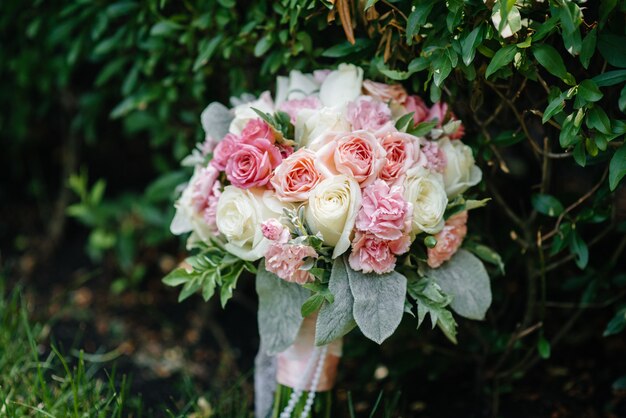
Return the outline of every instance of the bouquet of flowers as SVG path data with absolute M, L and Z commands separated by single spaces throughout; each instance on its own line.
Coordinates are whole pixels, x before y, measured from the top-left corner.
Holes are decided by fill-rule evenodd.
M 437 325 L 449 340 L 456 343 L 456 323 L 451 311 L 469 319 L 482 320 L 492 300 L 489 279 L 481 259 L 494 261 L 478 244 L 460 250 L 467 231 L 468 211 L 484 205 L 487 200 L 470 200 L 465 193 L 482 179 L 470 148 L 463 144 L 464 127 L 443 102 L 428 108 L 419 96 L 409 95 L 402 86 L 363 80 L 363 69 L 342 63 L 336 71 L 325 70 L 306 75 L 293 70 L 288 77 L 278 77 L 275 98 L 268 93 L 233 100 L 233 110 L 212 102 L 200 117 L 207 137 L 183 163 L 194 167 L 194 173 L 179 198 L 171 228 L 173 234 L 191 233 L 186 244 L 195 254 L 163 280 L 170 285 L 182 285 L 181 300 L 199 291 L 206 301 L 218 290 L 223 306 L 227 303 L 243 270 L 255 273 L 259 304 L 260 356 L 277 364 L 276 380 L 291 390 L 274 416 L 308 416 L 316 393 L 332 388 L 344 335 L 356 327 L 366 337 L 380 344 L 394 333 L 405 313 L 417 318 L 418 328 L 429 314 L 433 329 Z M 257 414 L 265 416 L 268 406 L 257 407 Z

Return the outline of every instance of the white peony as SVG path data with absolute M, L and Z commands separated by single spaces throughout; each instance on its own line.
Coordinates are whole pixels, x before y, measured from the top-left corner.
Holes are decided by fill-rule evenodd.
M 422 232 L 434 234 L 442 230 L 444 223 L 444 215 L 448 201 L 443 185 L 441 175 L 429 171 L 421 167 L 415 167 L 406 172 L 405 187 L 404 194 L 405 200 L 413 205 L 412 233 L 416 235 Z
M 316 79 L 313 74 L 304 74 L 296 70 L 292 70 L 288 77 L 281 76 L 277 77 L 276 99 L 275 100 L 276 107 L 279 107 L 284 101 L 297 99 L 298 100 L 308 97 L 318 92 L 320 88 L 320 84 Z
M 327 179 L 319 183 L 311 192 L 306 210 L 306 220 L 313 233 L 321 233 L 324 243 L 335 248 L 331 258 L 336 258 L 350 248 L 351 236 L 357 214 L 361 205 L 361 191 L 359 185 L 355 180 L 344 175 L 338 175 Z
M 257 109 L 266 113 L 273 113 L 275 108 L 271 95 L 267 90 L 261 94 L 257 100 L 235 106 L 233 110 L 235 117 L 230 123 L 229 132 L 238 135 L 240 134 L 250 119 L 255 119 L 260 117 L 252 108 Z
M 339 108 L 344 107 L 347 103 L 356 99 L 361 93 L 363 78 L 363 70 L 351 64 L 340 64 L 337 70 L 330 73 L 325 79 L 320 88 L 320 99 L 323 106 Z
M 253 188 L 245 190 L 228 185 L 220 197 L 217 208 L 216 224 L 219 231 L 226 239 L 225 249 L 243 260 L 253 261 L 263 257 L 270 243 L 263 235 L 261 231 L 261 222 L 271 218 L 278 218 L 285 206 L 272 196 L 270 191 L 258 188 Z
M 183 191 L 180 198 L 175 203 L 176 212 L 170 227 L 170 231 L 175 235 L 179 235 L 190 232 L 193 233 L 188 242 L 188 247 L 195 241 L 200 240 L 206 242 L 215 235 L 214 232 L 204 219 L 202 215 L 195 210 L 193 206 L 193 188 L 195 183 L 199 180 L 201 172 L 204 169 L 200 166 L 196 166 L 194 173 Z
M 305 147 L 313 151 L 318 150 L 323 144 L 322 138 L 328 133 L 333 132 L 349 132 L 350 126 L 343 113 L 335 109 L 324 107 L 320 109 L 303 109 L 299 111 L 296 121 L 295 128 L 295 140 L 301 147 Z
M 457 140 L 451 140 L 446 137 L 437 142 L 440 149 L 444 152 L 446 159 L 446 166 L 443 177 L 446 192 L 449 199 L 453 198 L 467 190 L 468 188 L 477 184 L 482 180 L 482 173 L 480 168 L 475 165 L 475 161 L 470 147 Z

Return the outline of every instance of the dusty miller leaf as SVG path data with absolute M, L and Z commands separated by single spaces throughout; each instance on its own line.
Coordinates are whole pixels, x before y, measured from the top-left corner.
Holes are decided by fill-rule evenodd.
M 264 262 L 260 262 L 256 280 L 256 288 L 259 299 L 258 323 L 261 341 L 261 347 L 267 354 L 274 354 L 283 351 L 293 343 L 296 337 L 303 319 L 300 308 L 310 295 L 310 291 L 295 283 L 288 282 L 265 270 Z
M 201 114 L 201 123 L 206 135 L 216 140 L 220 140 L 228 133 L 230 124 L 234 117 L 234 116 L 229 109 L 220 103 L 216 102 L 213 102 L 205 108 Z
M 458 314 L 469 319 L 483 320 L 492 300 L 492 296 L 489 277 L 482 262 L 475 256 L 466 250 L 460 249 L 452 258 L 437 269 L 429 269 L 426 275 L 434 280 L 442 289 L 445 293 L 453 297 L 450 307 Z
M 353 309 L 354 299 L 351 292 L 350 287 L 347 270 L 342 257 L 337 257 L 334 262 L 329 282 L 329 289 L 334 298 L 333 303 L 325 302 L 320 310 L 317 320 L 315 342 L 318 346 L 327 344 L 343 336 L 353 329 L 356 325 L 353 315 Z
M 392 334 L 398 326 L 403 316 L 407 281 L 405 277 L 399 273 L 393 272 L 382 275 L 357 272 L 346 266 L 351 290 L 354 299 L 353 312 L 354 318 L 360 329 L 366 337 L 380 344 Z

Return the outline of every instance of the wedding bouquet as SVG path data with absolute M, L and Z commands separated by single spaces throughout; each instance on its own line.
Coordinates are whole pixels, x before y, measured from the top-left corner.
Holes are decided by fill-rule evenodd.
M 456 344 L 456 323 L 451 311 L 471 319 L 482 320 L 491 302 L 490 282 L 483 264 L 472 252 L 461 248 L 467 231 L 468 210 L 483 206 L 487 200 L 470 200 L 465 194 L 482 179 L 470 148 L 463 144 L 464 127 L 443 102 L 428 108 L 420 97 L 409 95 L 402 86 L 363 80 L 363 69 L 342 63 L 335 71 L 323 70 L 308 74 L 292 71 L 288 77 L 278 77 L 275 98 L 268 93 L 233 100 L 233 110 L 212 102 L 200 117 L 207 137 L 183 163 L 194 167 L 194 172 L 178 200 L 171 230 L 174 234 L 191 233 L 186 244 L 195 254 L 187 259 L 187 266 L 176 269 L 163 280 L 170 285 L 182 285 L 181 300 L 199 291 L 206 301 L 218 290 L 223 306 L 227 303 L 243 270 L 255 273 L 259 304 L 258 321 L 263 355 L 278 355 L 277 382 L 295 389 L 281 416 L 289 416 L 304 389 L 314 393 L 332 388 L 343 336 L 357 326 L 363 335 L 379 344 L 393 334 L 404 314 L 416 316 L 418 328 L 429 314 L 433 329 L 436 325 Z M 474 245 L 468 247 L 480 257 L 493 261 Z M 307 398 L 307 414 L 314 395 Z

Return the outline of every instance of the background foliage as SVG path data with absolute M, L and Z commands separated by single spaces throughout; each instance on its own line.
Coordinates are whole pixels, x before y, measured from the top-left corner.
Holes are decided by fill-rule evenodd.
M 391 378 L 401 383 L 425 363 L 408 358 L 416 350 L 439 359 L 429 372 L 431 381 L 444 381 L 457 363 L 472 371 L 481 398 L 490 399 L 485 408 L 497 412 L 499 398 L 535 364 L 552 356 L 560 345 L 594 347 L 590 355 L 609 358 L 626 325 L 626 281 L 624 255 L 626 244 L 626 194 L 620 181 L 626 172 L 626 48 L 625 1 L 613 0 L 595 2 L 487 0 L 358 1 L 354 0 L 209 1 L 4 1 L 0 5 L 0 133 L 2 137 L 0 199 L 2 258 L 15 277 L 30 277 L 62 250 L 68 231 L 104 271 L 114 293 L 142 285 L 142 279 L 159 276 L 166 267 L 162 252 L 174 253 L 177 245 L 168 232 L 176 186 L 187 176 L 177 163 L 202 136 L 198 115 L 209 102 L 273 88 L 274 77 L 291 69 L 312 70 L 345 61 L 364 66 L 370 79 L 400 82 L 429 101 L 446 100 L 466 125 L 466 137 L 485 173 L 481 195 L 494 197 L 490 207 L 473 215 L 471 226 L 486 242 L 471 237 L 466 245 L 499 248 L 507 272 L 491 271 L 496 300 L 485 324 L 461 323 L 461 351 L 451 358 L 428 353 L 450 350 L 436 335 L 400 334 L 416 343 L 390 342 L 381 361 L 390 361 Z M 359 373 L 350 368 L 351 360 L 364 358 L 366 349 L 347 346 L 346 373 L 353 381 L 368 380 L 376 364 Z M 624 370 L 605 370 L 603 391 L 608 394 Z M 65 220 L 67 215 L 85 225 L 90 232 L 85 236 Z M 30 263 L 15 258 L 26 253 L 35 257 Z

